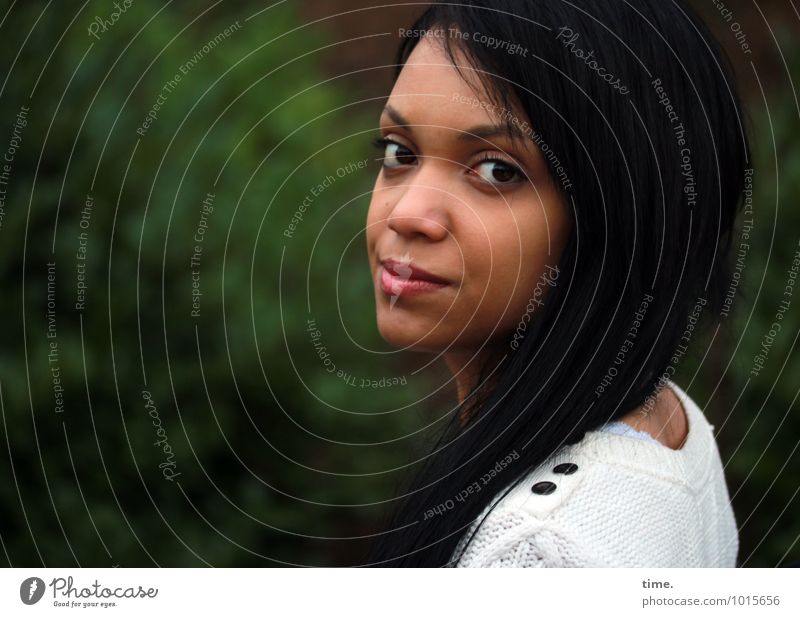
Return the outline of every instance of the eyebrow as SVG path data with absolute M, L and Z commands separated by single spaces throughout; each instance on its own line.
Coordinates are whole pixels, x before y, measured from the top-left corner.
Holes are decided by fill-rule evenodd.
M 474 141 L 483 140 L 487 138 L 500 136 L 507 137 L 513 140 L 518 139 L 524 144 L 528 145 L 528 136 L 519 129 L 509 122 L 503 122 L 499 124 L 487 124 L 475 126 L 467 130 L 460 133 L 456 139 L 459 141 Z M 413 126 L 402 114 L 389 104 L 386 104 L 383 110 L 398 126 L 404 126 L 412 130 Z

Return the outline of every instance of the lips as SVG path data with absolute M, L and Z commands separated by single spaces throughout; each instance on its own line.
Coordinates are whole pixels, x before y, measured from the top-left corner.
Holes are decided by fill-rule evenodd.
M 392 259 L 385 259 L 380 262 L 390 274 L 401 277 L 407 280 L 419 280 L 446 285 L 450 283 L 448 280 L 430 273 L 410 262 L 402 262 Z
M 412 296 L 436 291 L 447 287 L 451 284 L 447 279 L 437 276 L 409 262 L 402 262 L 392 259 L 381 260 L 381 265 L 379 269 L 381 290 L 386 294 L 392 297 L 392 304 L 400 296 Z

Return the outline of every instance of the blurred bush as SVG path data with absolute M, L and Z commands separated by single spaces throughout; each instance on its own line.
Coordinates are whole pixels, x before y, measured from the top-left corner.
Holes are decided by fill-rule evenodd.
M 742 555 L 749 558 L 746 566 L 769 567 L 800 558 L 798 508 L 798 450 L 800 430 L 800 349 L 798 338 L 800 330 L 800 210 L 796 202 L 800 189 L 800 126 L 796 95 L 788 88 L 771 92 L 768 100 L 752 100 L 756 120 L 753 133 L 754 151 L 752 238 L 747 254 L 743 284 L 744 295 L 734 315 L 735 343 L 730 345 L 731 375 L 728 395 L 730 414 L 726 440 L 731 458 L 729 467 L 741 529 Z M 792 73 L 782 76 L 795 84 L 800 83 L 800 52 L 795 36 L 786 31 L 780 41 Z
M 705 333 L 704 342 L 695 344 L 694 357 L 681 368 L 680 382 L 705 410 L 714 427 L 740 532 L 739 563 L 747 567 L 772 567 L 797 560 L 800 556 L 796 473 L 800 427 L 798 404 L 800 365 L 800 285 L 797 260 L 800 256 L 800 211 L 795 202 L 800 186 L 800 129 L 797 100 L 791 86 L 800 79 L 800 48 L 789 28 L 779 24 L 775 29 L 780 50 L 784 54 L 789 72 L 778 72 L 757 90 L 741 89 L 747 101 L 748 117 L 743 119 L 750 134 L 752 149 L 752 195 L 747 195 L 732 242 L 732 261 L 735 271 L 729 290 L 737 294 L 719 330 Z M 743 77 L 753 78 L 752 72 L 741 69 Z
M 408 430 L 409 414 L 382 412 L 414 401 L 422 386 L 394 356 L 362 353 L 358 347 L 388 351 L 376 332 L 363 226 L 375 170 L 368 129 L 375 126 L 375 110 L 348 96 L 347 86 L 316 69 L 328 41 L 323 31 L 304 23 L 286 3 L 255 14 L 250 2 L 192 11 L 154 1 L 138 0 L 110 26 L 88 33 L 97 16 L 110 21 L 113 4 L 94 1 L 66 21 L 64 8 L 37 2 L 17 3 L 3 25 L 6 70 L 0 145 L 8 141 L 21 106 L 29 108 L 10 176 L 0 237 L 0 266 L 5 284 L 0 372 L 3 406 L 3 480 L 0 484 L 0 537 L 12 565 L 222 566 L 341 563 L 358 559 L 365 543 L 327 538 L 362 536 L 372 530 L 381 500 L 390 496 L 398 474 L 380 474 L 407 454 L 394 436 Z M 361 388 L 361 380 L 406 375 L 407 387 Z M 307 329 L 313 318 L 330 362 L 324 364 Z M 56 411 L 53 368 L 63 388 L 63 412 Z M 291 238 L 284 234 L 305 199 L 307 207 Z M 80 277 L 86 285 L 84 307 L 76 310 Z M 48 323 L 48 290 L 56 305 Z M 331 361 L 347 376 L 327 372 Z
M 414 374 L 417 360 L 390 351 L 376 333 L 362 228 L 376 169 L 368 146 L 380 101 L 358 98 L 375 83 L 371 72 L 335 79 L 320 68 L 340 52 L 339 37 L 326 35 L 327 23 L 308 25 L 288 2 L 261 9 L 241 0 L 203 7 L 137 0 L 114 23 L 92 36 L 87 28 L 111 16 L 113 3 L 93 1 L 74 14 L 40 1 L 16 3 L 3 20 L 0 151 L 22 138 L 0 187 L 5 190 L 0 227 L 4 327 L 0 329 L 0 458 L 0 544 L 10 565 L 240 566 L 291 563 L 315 565 L 360 563 L 370 534 L 428 425 L 448 411 L 449 392 Z M 739 289 L 743 292 L 708 353 L 699 339 L 676 381 L 688 389 L 715 424 L 741 533 L 740 557 L 750 566 L 771 566 L 797 557 L 796 497 L 798 292 L 757 377 L 750 372 L 778 310 L 797 246 L 800 213 L 791 200 L 800 188 L 800 137 L 794 93 L 768 86 L 769 105 L 754 97 L 753 227 Z M 777 33 L 796 79 L 800 60 L 794 38 Z M 361 387 L 362 379 L 377 380 L 403 376 L 405 387 Z M 63 411 L 56 411 L 53 368 L 63 389 Z M 86 283 L 84 307 L 76 310 L 80 280 Z M 288 227 L 305 202 L 307 206 L 294 230 Z

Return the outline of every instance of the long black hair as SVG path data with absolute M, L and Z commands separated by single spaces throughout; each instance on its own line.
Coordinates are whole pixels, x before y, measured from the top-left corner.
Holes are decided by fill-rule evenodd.
M 531 121 L 531 137 L 542 151 L 573 220 L 572 232 L 560 259 L 558 279 L 513 341 L 491 388 L 479 384 L 461 404 L 470 407 L 470 414 L 455 413 L 407 486 L 372 549 L 367 563 L 388 566 L 454 566 L 460 541 L 492 503 L 563 445 L 578 443 L 588 431 L 651 402 L 668 379 L 700 326 L 718 322 L 729 298 L 730 277 L 729 246 L 750 156 L 745 121 L 727 57 L 705 26 L 682 1 L 673 0 L 464 0 L 431 4 L 407 32 L 397 56 L 397 75 L 426 30 L 449 33 L 439 37 L 456 69 L 475 71 L 498 109 L 522 109 Z M 500 469 L 491 490 L 467 491 L 492 469 Z

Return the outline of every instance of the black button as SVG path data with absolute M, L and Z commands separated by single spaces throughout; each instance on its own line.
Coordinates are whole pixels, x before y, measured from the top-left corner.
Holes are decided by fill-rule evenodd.
M 543 481 L 537 483 L 532 486 L 532 492 L 537 494 L 546 495 L 551 493 L 556 490 L 557 486 L 552 482 L 547 481 Z
M 567 475 L 571 474 L 578 470 L 578 466 L 573 463 L 563 463 L 555 466 L 553 469 L 553 473 L 559 473 Z

